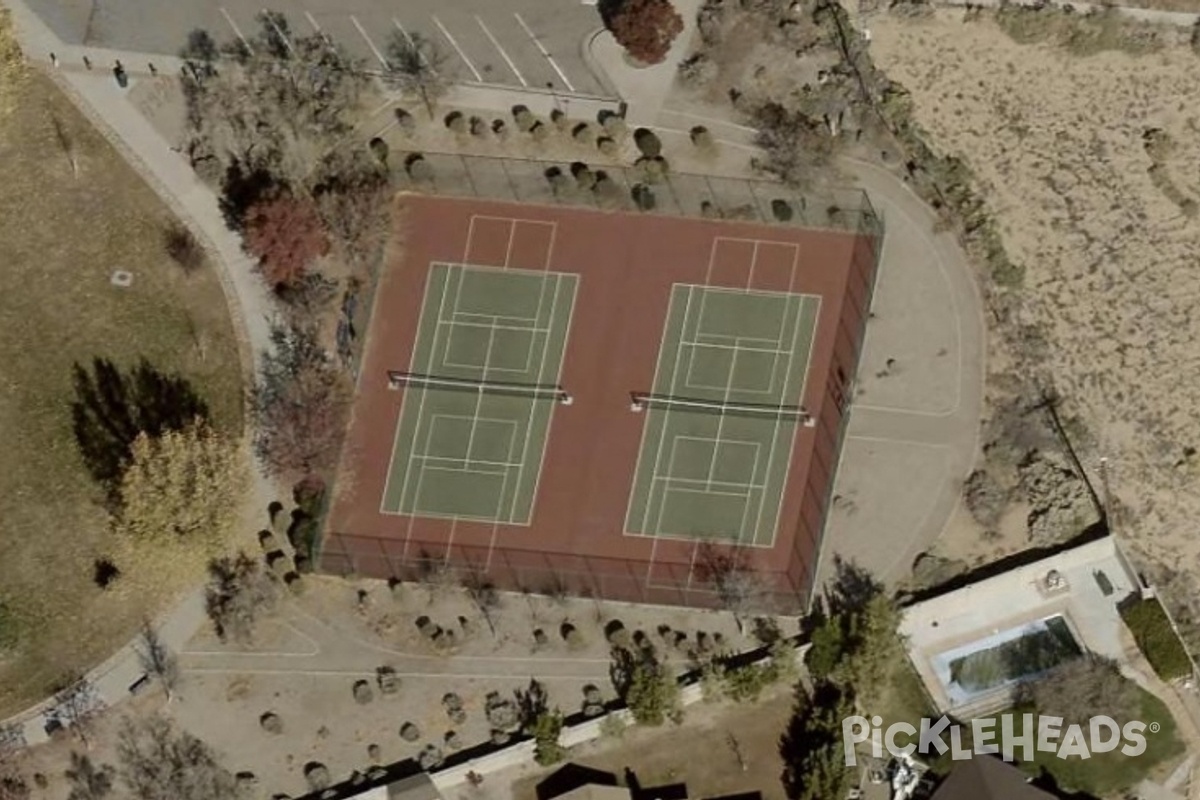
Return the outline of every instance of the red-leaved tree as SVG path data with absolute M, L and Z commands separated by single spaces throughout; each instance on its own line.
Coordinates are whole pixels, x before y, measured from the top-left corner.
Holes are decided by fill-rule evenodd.
M 258 259 L 260 272 L 271 287 L 276 288 L 295 285 L 302 279 L 312 262 L 329 251 L 330 245 L 324 224 L 312 200 L 283 193 L 256 202 L 245 213 L 244 246 L 248 253 Z
M 674 39 L 681 33 L 684 27 L 683 19 L 668 0 L 626 0 L 608 17 L 607 24 L 617 42 L 623 46 L 631 57 L 647 64 L 658 64 L 664 60 Z

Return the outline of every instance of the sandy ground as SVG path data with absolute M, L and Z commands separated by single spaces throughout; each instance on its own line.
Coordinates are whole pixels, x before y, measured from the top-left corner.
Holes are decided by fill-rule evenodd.
M 963 22 L 961 11 L 944 11 L 920 20 L 881 15 L 872 23 L 872 52 L 879 66 L 913 93 L 917 118 L 937 147 L 966 158 L 999 220 L 1011 256 L 1026 267 L 1024 322 L 1042 327 L 1050 345 L 1046 365 L 1055 385 L 1080 414 L 1094 442 L 1087 467 L 1094 470 L 1099 456 L 1109 457 L 1112 492 L 1128 512 L 1123 515 L 1136 548 L 1156 562 L 1187 569 L 1200 549 L 1189 528 L 1200 509 L 1194 486 L 1196 391 L 1200 370 L 1197 346 L 1200 322 L 1191 312 L 1200 284 L 1192 263 L 1200 240 L 1200 221 L 1182 212 L 1179 200 L 1196 197 L 1195 175 L 1183 168 L 1200 157 L 1196 117 L 1190 115 L 1200 97 L 1200 60 L 1184 47 L 1138 58 L 1115 52 L 1081 59 L 1045 45 L 1018 46 L 989 21 Z M 1173 143 L 1159 168 L 1180 192 L 1172 200 L 1148 171 L 1153 163 L 1142 138 L 1152 129 L 1164 130 Z

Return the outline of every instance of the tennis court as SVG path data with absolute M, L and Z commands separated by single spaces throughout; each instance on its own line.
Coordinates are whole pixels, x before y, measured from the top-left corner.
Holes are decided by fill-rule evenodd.
M 430 267 L 410 369 L 389 373 L 390 387 L 404 391 L 381 509 L 385 513 L 529 525 L 553 410 L 570 398 L 558 384 L 578 279 L 575 274 L 439 263 Z
M 634 396 L 634 407 L 647 415 L 625 527 L 627 534 L 669 538 L 736 542 L 747 546 L 772 547 L 797 430 L 811 419 L 800 406 L 821 298 L 813 295 L 675 283 L 672 290 L 652 391 Z

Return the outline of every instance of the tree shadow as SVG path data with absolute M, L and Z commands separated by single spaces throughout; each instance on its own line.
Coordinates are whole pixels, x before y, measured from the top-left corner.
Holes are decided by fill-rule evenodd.
M 222 182 L 222 190 L 219 206 L 226 224 L 230 230 L 241 232 L 244 228 L 247 212 L 257 203 L 287 189 L 266 167 L 249 165 L 235 159 L 228 167 Z
M 838 556 L 835 559 L 835 575 L 833 580 L 826 584 L 824 591 L 827 610 L 830 616 L 835 616 L 852 613 L 863 610 L 871 600 L 884 592 L 884 586 L 867 570 L 852 561 L 847 561 Z
M 607 29 L 611 27 L 612 20 L 616 17 L 626 3 L 626 0 L 600 0 L 597 4 L 597 8 L 603 23 Z
M 842 756 L 839 711 L 849 709 L 846 699 L 838 688 L 830 683 L 822 681 L 815 684 L 811 698 L 801 683 L 795 688 L 793 713 L 778 743 L 778 751 L 785 766 L 781 778 L 787 797 L 799 797 L 810 777 L 809 771 L 813 765 L 821 762 L 823 755 L 833 752 L 839 761 Z
M 77 362 L 72 370 L 76 398 L 71 407 L 74 437 L 85 465 L 92 477 L 111 491 L 115 490 L 129 459 L 131 446 L 139 434 L 158 436 L 167 431 L 182 429 L 196 420 L 209 418 L 209 408 L 187 380 L 178 375 L 163 374 L 144 359 L 125 374 L 109 359 L 95 358 L 90 371 Z

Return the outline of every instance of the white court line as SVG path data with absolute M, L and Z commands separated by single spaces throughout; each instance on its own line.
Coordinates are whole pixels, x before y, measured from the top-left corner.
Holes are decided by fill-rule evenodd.
M 218 7 L 219 11 L 231 27 L 238 38 L 250 53 L 254 53 L 254 49 L 231 16 L 224 7 Z
M 538 383 L 545 383 L 547 360 L 551 346 L 549 332 L 558 313 L 560 292 L 564 275 L 560 273 L 553 273 L 555 282 L 552 295 L 551 316 L 547 329 L 547 335 L 542 341 L 542 359 L 536 378 Z M 555 408 L 552 405 L 546 429 L 531 498 L 531 508 L 527 523 L 532 521 L 532 506 L 536 505 L 540 478 L 544 467 L 545 451 L 548 446 Z M 543 282 L 539 296 L 538 319 L 540 320 L 545 291 L 547 284 L 557 223 L 549 223 L 551 227 L 551 235 L 542 267 Z M 524 477 L 525 463 L 527 463 L 534 413 L 537 407 L 535 403 L 531 403 L 527 423 L 526 437 L 517 482 L 518 492 Z M 570 321 L 564 335 L 564 339 L 556 372 L 556 384 L 561 376 L 562 364 L 565 357 Z M 571 308 L 573 313 L 574 302 L 577 279 L 572 278 Z M 517 226 L 522 221 L 528 223 L 532 221 L 513 219 L 512 224 L 514 239 Z M 518 494 L 514 494 L 510 516 L 514 514 Z M 506 270 L 508 260 L 506 256 Z
M 295 50 L 288 38 L 276 23 L 269 10 L 263 7 L 261 18 L 267 21 L 275 32 L 285 44 L 290 54 L 295 55 Z
M 404 491 L 402 487 L 402 495 L 395 511 L 389 511 L 384 508 L 387 498 L 390 485 L 394 472 L 393 468 L 398 447 L 405 406 L 408 400 L 409 394 L 407 388 L 402 398 L 397 420 L 391 455 L 388 462 L 388 472 L 381 497 L 380 514 L 400 514 L 403 506 Z M 424 296 L 419 314 L 412 355 L 410 359 L 410 371 L 414 361 L 417 357 L 419 341 L 427 305 Z M 429 291 L 433 270 L 427 274 L 425 296 Z M 448 285 L 442 284 L 443 299 Z M 414 448 L 416 444 L 416 436 L 414 430 Z M 407 484 L 407 473 L 405 473 L 405 484 Z
M 455 39 L 441 22 L 436 15 L 431 15 L 431 18 L 440 31 L 462 59 L 475 77 L 477 82 L 482 82 L 482 77 Z
M 787 360 L 780 400 L 782 405 L 786 400 L 786 390 L 795 367 L 796 345 L 799 335 L 806 301 L 802 298 L 796 308 L 793 325 L 791 352 Z M 764 480 L 769 480 L 775 457 L 776 445 L 779 438 L 780 425 L 783 421 L 781 414 L 774 421 Z M 787 482 L 787 469 L 780 487 L 778 507 L 775 527 L 771 532 L 770 546 L 773 546 L 778 530 L 778 518 L 782 511 Z M 797 245 L 793 258 L 793 262 L 789 277 L 788 290 L 794 289 L 799 259 L 799 249 Z M 767 494 L 764 490 L 759 506 L 754 528 L 756 535 L 762 523 L 762 517 L 767 501 Z M 788 468 L 790 469 L 791 455 L 794 451 L 795 437 L 800 427 L 798 419 L 794 423 L 793 435 L 788 453 Z M 814 321 L 808 356 L 810 358 L 815 345 L 816 325 Z M 799 402 L 803 405 L 803 386 L 800 392 Z M 806 372 L 803 381 L 808 381 Z
M 629 498 L 630 498 L 623 534 L 629 534 L 631 526 L 632 499 L 637 489 L 642 465 L 646 441 L 650 429 L 649 420 L 650 409 L 647 409 L 646 419 L 643 425 L 643 431 L 638 450 L 638 457 L 636 461 Z M 660 345 L 656 360 L 656 364 L 652 382 L 652 389 L 656 388 L 659 377 L 666 348 L 661 346 L 672 320 L 672 313 L 676 295 L 676 289 L 680 284 L 673 284 L 669 298 L 663 331 L 659 338 Z M 643 515 L 641 534 L 631 535 L 647 535 L 644 530 L 645 520 Z M 648 510 L 652 494 L 647 493 L 646 504 Z M 654 473 L 652 471 L 650 481 L 650 488 L 653 488 Z M 646 579 L 649 586 L 649 567 Z M 654 552 L 652 547 L 651 559 L 653 559 Z M 644 515 L 649 511 L 643 511 Z
M 355 16 L 351 14 L 349 17 L 352 23 L 366 42 L 370 49 L 382 66 L 386 69 L 390 69 L 390 65 L 384 56 L 377 48 Z
M 498 41 L 488 28 L 480 17 L 476 14 L 475 19 L 484 33 L 501 55 L 504 60 L 523 86 L 528 86 L 527 82 L 515 64 L 502 47 Z
M 672 365 L 671 376 L 667 394 L 674 396 L 678 380 L 679 365 L 683 360 L 680 356 L 680 346 L 686 331 L 686 324 L 692 304 L 695 286 L 687 285 L 687 298 L 682 319 L 680 338 L 675 347 L 675 360 Z M 656 476 L 662 474 L 659 468 L 665 441 L 668 437 L 671 408 L 667 407 L 663 412 L 662 433 L 655 458 L 652 476 Z M 649 521 L 652 493 L 644 512 L 642 527 L 644 532 Z M 657 523 L 661 519 L 662 507 L 660 507 Z M 647 409 L 647 424 L 652 409 Z M 657 535 L 657 528 L 654 533 L 649 535 Z M 672 290 L 672 300 L 675 294 Z M 655 380 L 657 384 L 657 369 Z M 671 312 L 669 304 L 668 314 Z
M 574 92 L 575 88 L 554 59 L 535 34 L 525 22 L 519 13 L 514 12 L 514 16 L 538 49 L 558 75 L 569 91 Z

